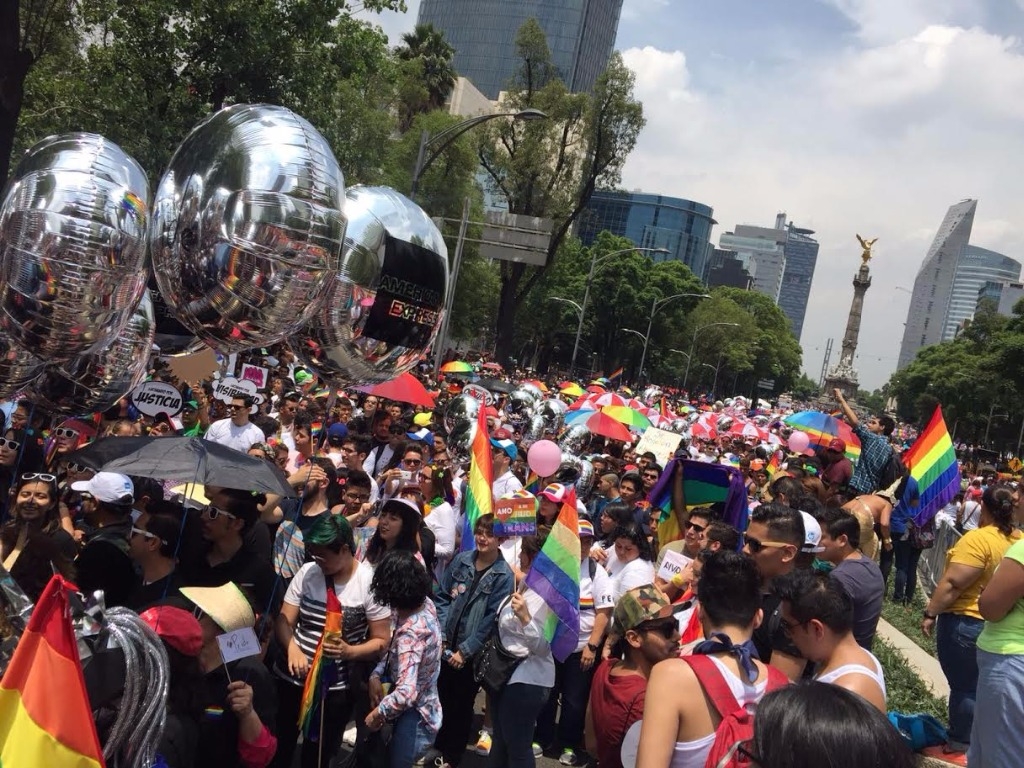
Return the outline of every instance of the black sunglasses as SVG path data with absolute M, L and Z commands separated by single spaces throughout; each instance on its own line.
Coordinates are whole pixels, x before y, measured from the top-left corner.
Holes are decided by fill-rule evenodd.
M 645 621 L 638 625 L 635 629 L 639 632 L 652 632 L 660 635 L 667 640 L 672 638 L 678 631 L 678 623 L 674 617 L 666 617 L 657 619 Z
M 707 526 L 704 526 L 688 521 L 686 525 L 686 529 L 693 529 L 696 533 L 701 533 L 705 531 Z

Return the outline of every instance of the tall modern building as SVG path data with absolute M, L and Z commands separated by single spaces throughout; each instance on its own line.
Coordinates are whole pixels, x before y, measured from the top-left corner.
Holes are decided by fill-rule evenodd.
M 1019 281 L 1021 273 L 1021 265 L 1018 261 L 996 252 L 968 244 L 961 253 L 952 287 L 944 325 L 942 341 L 953 339 L 966 320 L 973 318 L 977 304 L 979 291 L 987 282 L 1012 283 Z
M 787 262 L 785 247 L 789 232 L 784 228 L 774 228 L 745 225 L 738 225 L 733 232 L 728 232 L 721 235 L 719 241 L 719 248 L 735 252 L 753 278 L 753 289 L 771 298 L 773 302 L 778 302 Z
M 735 252 L 716 248 L 713 251 L 707 273 L 706 285 L 710 288 L 719 286 L 734 287 L 744 290 L 750 290 L 753 284 L 753 277 Z
M 705 279 L 713 247 L 711 243 L 711 231 L 716 222 L 713 218 L 713 209 L 705 204 L 683 199 L 639 192 L 611 191 L 599 191 L 594 193 L 587 208 L 581 216 L 578 233 L 583 245 L 590 245 L 601 231 L 606 230 L 618 236 L 627 238 L 640 248 L 665 248 L 669 254 L 649 254 L 655 260 L 678 260 L 687 265 L 698 278 Z
M 967 199 L 950 207 L 947 212 L 916 276 L 899 355 L 898 369 L 904 368 L 913 360 L 920 349 L 942 341 L 945 337 L 946 317 L 961 255 L 969 242 L 977 205 L 977 200 Z M 974 299 L 980 285 L 976 285 Z
M 995 307 L 995 311 L 1001 315 L 1012 316 L 1017 303 L 1024 297 L 1024 284 L 1016 282 L 1001 283 L 987 280 L 978 291 L 978 310 L 985 300 Z
M 517 32 L 528 19 L 535 18 L 545 32 L 553 63 L 559 76 L 572 92 L 588 92 L 605 68 L 613 50 L 623 0 L 421 0 L 417 23 L 429 23 L 441 30 L 456 52 L 453 64 L 459 75 L 466 77 L 491 100 L 497 99 L 500 92 L 507 89 L 519 66 L 515 43 Z
M 801 335 L 820 245 L 812 236 L 814 232 L 808 229 L 798 228 L 791 222 L 786 225 L 788 236 L 784 245 L 785 265 L 777 303 L 789 319 L 794 336 L 799 340 Z M 785 214 L 780 214 L 775 228 L 785 221 Z

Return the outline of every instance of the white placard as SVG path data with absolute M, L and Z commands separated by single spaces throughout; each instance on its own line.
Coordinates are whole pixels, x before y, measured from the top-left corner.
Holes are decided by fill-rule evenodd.
M 167 383 L 159 381 L 147 381 L 138 385 L 131 393 L 131 399 L 136 408 L 142 413 L 151 417 L 164 413 L 171 417 L 178 415 L 183 410 L 183 397 L 175 387 Z
M 253 628 L 246 627 L 235 631 L 218 635 L 216 639 L 218 643 L 222 660 L 224 664 L 246 657 L 257 655 L 261 652 L 261 646 Z
M 666 582 L 670 582 L 673 577 L 677 575 L 688 565 L 692 562 L 692 558 L 687 557 L 681 553 L 670 550 L 665 550 L 662 562 L 657 574 L 658 578 Z
M 683 437 L 676 433 L 654 427 L 648 427 L 642 434 L 634 450 L 637 456 L 649 451 L 655 455 L 658 462 L 663 466 L 673 457 Z
M 476 384 L 466 384 L 462 390 L 462 394 L 467 394 L 489 406 L 494 404 L 494 396 L 490 391 Z
M 267 368 L 257 366 L 248 364 L 243 364 L 239 379 L 242 381 L 249 381 L 253 382 L 258 390 L 266 389 L 269 372 Z
M 223 402 L 230 403 L 233 398 L 248 396 L 254 398 L 254 404 L 249 413 L 255 413 L 259 405 L 263 402 L 264 398 L 262 394 L 258 393 L 255 383 L 251 381 L 240 381 L 232 376 L 219 380 L 214 386 L 214 397 Z

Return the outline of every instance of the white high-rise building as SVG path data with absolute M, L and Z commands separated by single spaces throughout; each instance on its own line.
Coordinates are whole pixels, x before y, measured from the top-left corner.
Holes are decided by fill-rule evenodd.
M 730 250 L 735 252 L 753 278 L 753 289 L 771 298 L 773 302 L 778 302 L 786 265 L 785 247 L 788 236 L 788 230 L 746 225 L 740 225 L 735 228 L 735 232 L 726 232 L 720 236 L 719 245 L 721 249 Z

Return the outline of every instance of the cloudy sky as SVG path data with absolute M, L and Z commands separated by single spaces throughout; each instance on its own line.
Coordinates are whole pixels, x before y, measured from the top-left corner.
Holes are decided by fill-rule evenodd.
M 835 339 L 834 365 L 844 331 L 860 250 L 854 234 L 877 238 L 856 363 L 865 388 L 880 387 L 894 370 L 910 295 L 916 271 L 948 206 L 970 196 L 980 200 L 971 242 L 1024 261 L 1024 11 L 1023 0 L 660 0 L 625 0 L 616 46 L 637 74 L 637 96 L 644 102 L 647 126 L 623 174 L 623 187 L 692 199 L 712 205 L 718 222 L 712 240 L 741 223 L 771 226 L 779 210 L 799 225 L 816 230 L 821 247 L 802 339 L 805 370 L 817 380 L 829 336 Z M 383 14 L 378 20 L 394 41 L 414 26 L 419 0 L 408 0 L 408 14 Z

